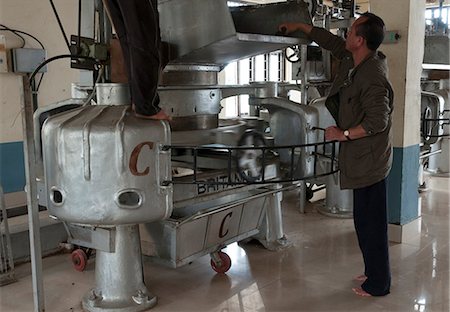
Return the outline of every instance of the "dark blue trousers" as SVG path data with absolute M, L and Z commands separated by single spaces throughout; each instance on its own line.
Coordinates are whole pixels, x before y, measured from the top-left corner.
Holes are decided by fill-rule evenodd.
M 389 260 L 389 256 L 387 230 L 387 208 L 386 185 L 386 179 L 372 185 L 358 189 L 354 189 L 354 223 L 360 248 L 364 259 L 366 280 L 361 287 L 368 293 L 374 296 L 383 296 L 389 294 L 390 290 L 391 278 Z
M 159 26 L 159 16 L 157 8 L 157 0 L 105 0 L 113 24 L 121 45 L 125 65 L 130 87 L 132 100 L 135 106 L 135 111 L 142 115 L 154 115 L 160 111 L 157 90 L 161 64 L 160 52 L 161 40 Z

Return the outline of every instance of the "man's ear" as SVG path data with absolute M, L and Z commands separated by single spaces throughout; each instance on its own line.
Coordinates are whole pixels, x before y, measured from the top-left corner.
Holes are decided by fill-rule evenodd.
M 357 43 L 358 46 L 364 46 L 366 44 L 366 40 L 361 36 L 358 36 L 357 39 L 358 40 Z

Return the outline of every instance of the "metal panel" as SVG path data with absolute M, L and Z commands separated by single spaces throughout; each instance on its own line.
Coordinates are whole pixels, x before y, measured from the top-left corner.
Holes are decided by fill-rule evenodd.
M 310 14 L 308 10 L 308 5 L 302 0 L 287 0 L 289 1 L 267 4 L 235 7 L 230 9 L 236 30 L 240 33 L 256 34 L 260 34 L 272 36 L 279 36 L 280 34 L 278 27 L 281 24 L 287 22 L 301 22 L 311 24 Z M 299 31 L 293 33 L 286 35 L 288 37 L 299 38 L 306 42 L 310 41 L 305 34 Z
M 239 234 L 242 234 L 252 230 L 259 227 L 262 219 L 262 214 L 263 210 L 267 197 L 262 197 L 248 202 L 244 204 L 239 229 Z
M 211 215 L 208 226 L 208 230 L 206 236 L 206 248 L 216 245 L 238 235 L 240 218 L 241 218 L 243 204 Z
M 141 241 L 144 255 L 151 256 L 153 260 L 173 267 L 178 267 L 188 263 L 203 255 L 214 252 L 224 246 L 253 236 L 257 234 L 264 218 L 267 205 L 275 198 L 280 201 L 279 196 L 274 195 L 273 190 L 261 189 L 247 191 L 235 190 L 233 195 L 202 203 L 198 203 L 194 206 L 187 206 L 175 212 L 171 219 L 141 225 Z
M 172 62 L 179 63 L 203 63 L 224 65 L 237 60 L 286 48 L 286 47 L 298 44 L 301 42 L 299 39 L 293 38 L 251 34 L 236 33 L 236 34 L 211 43 L 201 49 L 192 51 L 188 54 L 181 56 Z
M 48 118 L 43 127 L 43 141 L 44 163 L 48 208 L 51 214 L 67 222 L 102 225 L 125 224 L 147 222 L 168 217 L 172 209 L 172 187 L 160 185 L 171 176 L 170 151 L 161 151 L 161 145 L 170 143 L 170 129 L 166 122 L 140 119 L 129 113 L 130 106 L 104 106 L 96 105 L 73 110 Z
M 299 145 L 314 143 L 318 143 L 318 132 L 313 128 L 318 126 L 318 110 L 313 107 L 296 103 L 283 98 L 275 97 L 273 98 L 266 98 L 260 99 L 254 98 L 250 98 L 250 105 L 260 105 L 267 108 L 270 113 L 270 122 L 271 134 L 274 138 L 274 146 Z M 296 148 L 293 153 L 287 149 L 279 150 L 280 159 L 281 163 L 289 164 L 293 157 L 297 166 L 294 173 L 294 177 L 307 178 L 318 174 L 314 165 L 315 161 L 316 147 L 309 146 L 302 148 Z M 286 137 L 286 133 L 291 134 Z
M 175 258 L 177 262 L 178 262 L 192 255 L 202 251 L 205 247 L 205 234 L 207 230 L 208 222 L 208 218 L 199 218 L 189 222 L 183 223 L 179 228 L 177 232 L 177 237 L 176 244 L 177 253 Z
M 439 64 L 450 65 L 450 38 L 447 36 L 426 36 L 425 39 L 424 60 L 423 61 L 424 64 Z
M 433 144 L 437 142 L 440 135 L 444 135 L 443 126 L 442 127 L 443 121 L 438 120 L 443 117 L 442 116 L 444 108 L 445 100 L 443 96 L 439 94 L 434 92 L 430 92 L 422 91 L 421 94 L 421 137 L 424 143 L 429 144 Z
M 165 0 L 159 1 L 159 5 L 161 36 L 162 40 L 169 44 L 169 51 L 171 59 L 177 57 L 185 55 L 193 51 L 204 47 L 214 42 L 235 35 L 235 30 L 234 25 L 225 0 Z
M 11 52 L 13 72 L 18 73 L 33 73 L 36 68 L 43 62 L 45 61 L 46 57 L 46 50 L 41 49 L 21 48 L 16 49 L 12 49 Z M 39 71 L 39 73 L 47 72 L 47 66 L 43 66 Z
M 70 243 L 77 245 L 107 252 L 115 252 L 115 240 L 116 228 L 101 228 L 97 227 L 83 226 L 72 224 L 65 224 L 66 229 L 69 234 L 69 238 L 68 239 Z
M 238 22 L 234 21 L 230 11 L 225 0 L 160 0 L 159 4 L 161 33 L 162 40 L 169 44 L 169 59 L 174 63 L 195 63 L 224 65 L 235 60 L 284 48 L 307 40 L 298 38 L 275 36 L 278 27 L 277 22 L 283 20 L 289 12 L 292 18 L 296 16 L 295 20 L 311 24 L 310 17 L 306 17 L 307 9 L 302 1 L 294 1 L 298 7 L 298 11 L 293 11 L 288 8 L 282 13 L 276 12 L 277 17 L 271 16 L 272 21 L 268 27 L 263 25 L 270 19 L 260 19 L 256 15 L 252 15 L 258 22 L 255 26 L 256 30 L 249 33 L 245 32 L 247 25 L 241 23 L 251 12 L 237 13 Z M 270 13 L 271 7 L 264 7 L 265 14 Z M 260 26 L 262 31 L 256 31 Z M 262 9 L 258 6 L 257 10 Z
M 204 88 L 180 87 L 162 87 L 158 89 L 161 101 L 161 107 L 173 117 L 188 116 L 207 114 L 219 114 L 221 108 L 220 101 L 222 97 L 220 89 L 216 87 Z M 183 102 L 183 106 L 179 104 Z

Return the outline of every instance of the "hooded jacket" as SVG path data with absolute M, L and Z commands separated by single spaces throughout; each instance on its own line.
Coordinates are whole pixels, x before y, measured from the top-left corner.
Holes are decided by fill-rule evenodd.
M 340 181 L 342 189 L 355 189 L 365 187 L 377 183 L 388 176 L 392 163 L 392 138 L 391 129 L 393 105 L 393 91 L 387 76 L 388 71 L 385 55 L 377 50 L 372 53 L 355 68 L 352 55 L 345 47 L 345 41 L 341 38 L 332 34 L 325 29 L 314 27 L 309 37 L 323 48 L 329 50 L 340 62 L 338 71 L 326 100 L 326 106 L 334 118 L 338 127 L 344 130 L 361 125 L 369 136 L 355 140 L 340 142 L 339 157 Z

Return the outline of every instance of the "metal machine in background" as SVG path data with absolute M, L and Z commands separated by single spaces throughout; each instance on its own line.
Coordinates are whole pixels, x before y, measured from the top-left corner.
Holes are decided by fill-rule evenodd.
M 431 19 L 427 19 L 425 33 L 425 42 L 422 79 L 421 84 L 422 88 L 421 103 L 421 149 L 419 183 L 419 190 L 424 190 L 428 187 L 423 174 L 426 170 L 430 175 L 447 176 L 450 174 L 450 89 L 449 79 L 450 61 L 449 51 L 450 41 L 448 25 L 448 20 L 444 24 L 443 14 L 444 10 L 448 13 L 448 8 L 443 6 L 443 1 L 439 1 L 439 8 L 429 9 Z M 438 12 L 438 18 L 434 13 Z
M 421 189 L 426 189 L 426 183 L 423 177 L 423 171 L 425 170 L 433 175 L 442 176 L 448 176 L 450 172 L 450 153 L 449 149 L 450 137 L 450 93 L 449 88 L 444 85 L 449 80 L 441 80 L 439 84 L 433 83 L 423 83 L 423 88 L 432 91 L 422 91 L 421 98 L 421 154 L 420 158 L 421 160 L 419 184 Z
M 211 254 L 211 266 L 218 272 L 226 272 L 231 266 L 230 258 L 220 250 L 228 244 L 248 238 L 257 238 L 267 249 L 276 250 L 289 245 L 283 230 L 281 214 L 281 191 L 297 186 L 296 181 L 324 176 L 335 172 L 335 142 L 323 142 L 318 129 L 319 120 L 317 108 L 288 101 L 286 94 L 291 86 L 275 83 L 255 83 L 244 86 L 221 86 L 217 84 L 219 71 L 230 61 L 307 42 L 306 38 L 278 36 L 277 24 L 287 21 L 311 22 L 307 5 L 302 1 L 291 1 L 269 5 L 247 6 L 229 9 L 225 1 L 195 0 L 160 0 L 161 38 L 168 43 L 170 64 L 165 69 L 160 90 L 161 105 L 173 119 L 171 123 L 138 119 L 132 114 L 125 86 L 114 84 L 96 84 L 97 98 L 93 106 L 84 99 L 70 99 L 36 112 L 36 143 L 42 143 L 41 201 L 45 201 L 51 215 L 64 222 L 71 243 L 96 250 L 96 285 L 83 299 L 83 309 L 90 311 L 141 311 L 156 305 L 156 298 L 146 288 L 142 280 L 141 246 L 143 254 L 175 267 L 185 264 L 204 254 Z M 219 120 L 220 99 L 248 93 L 253 109 L 268 108 L 270 115 L 268 122 L 257 117 Z M 322 158 L 328 158 L 328 165 L 319 164 Z M 74 260 L 85 261 L 79 252 Z M 81 89 L 74 97 L 84 97 Z
M 335 125 L 335 122 L 325 106 L 326 96 L 334 78 L 334 69 L 337 60 L 333 58 L 330 52 L 318 46 L 314 43 L 307 45 L 301 45 L 286 49 L 286 57 L 288 61 L 292 63 L 292 80 L 301 80 L 302 103 L 306 104 L 317 109 L 319 118 L 318 123 L 318 127 L 323 130 L 330 126 Z M 326 189 L 326 198 L 324 204 L 318 208 L 319 212 L 327 216 L 343 218 L 351 218 L 353 214 L 353 192 L 350 190 L 341 190 L 338 173 L 315 179 L 306 180 L 309 185 L 307 189 L 306 199 L 312 198 L 314 190 Z M 332 6 L 324 5 L 322 1 L 317 1 L 313 11 L 313 22 L 314 26 L 336 30 L 337 35 L 344 37 L 346 31 L 351 25 L 354 20 L 357 7 L 355 1 L 333 1 Z M 327 166 L 330 162 L 325 158 L 320 160 L 321 166 Z M 318 187 L 313 190 L 313 185 Z M 326 151 L 327 154 L 332 151 Z
M 310 182 L 317 184 L 326 184 L 326 194 L 325 203 L 317 209 L 318 211 L 323 214 L 328 216 L 344 218 L 349 218 L 353 217 L 353 190 L 340 190 L 340 182 L 339 173 L 335 173 Z M 325 105 L 326 97 L 322 97 L 311 101 L 310 105 L 318 110 L 319 120 L 319 128 L 324 129 L 335 124 L 335 122 Z M 321 161 L 323 167 L 329 165 L 329 159 L 323 158 Z M 326 154 L 330 155 L 333 152 L 327 149 Z M 336 153 L 338 153 L 337 149 Z

